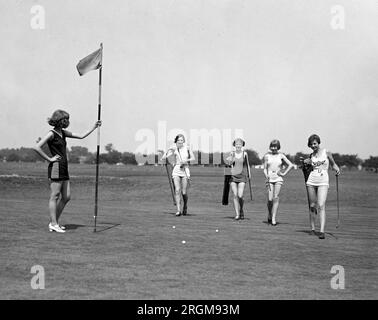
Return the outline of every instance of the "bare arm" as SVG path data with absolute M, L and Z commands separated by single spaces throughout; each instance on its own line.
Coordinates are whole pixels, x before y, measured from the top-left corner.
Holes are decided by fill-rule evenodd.
M 42 158 L 49 162 L 55 162 L 60 160 L 60 156 L 59 155 L 55 155 L 55 156 L 51 158 L 43 151 L 42 147 L 53 137 L 53 133 L 50 131 L 47 135 L 38 142 L 37 143 L 33 148 Z
M 339 174 L 340 176 L 340 169 L 339 167 L 334 160 L 334 159 L 331 153 L 329 152 L 327 152 L 327 155 L 330 162 L 332 166 L 332 167 L 336 172 L 337 177 Z
M 281 173 L 278 174 L 281 176 L 285 176 L 294 166 L 290 160 L 283 154 L 282 153 L 282 157 L 283 161 L 287 164 L 287 167 L 285 171 Z
M 194 161 L 195 159 L 195 157 L 193 151 L 191 149 L 189 150 L 190 158 L 186 161 L 191 162 L 189 161 Z
M 231 154 L 226 158 L 226 161 L 228 161 L 228 164 L 231 165 L 234 161 L 235 160 L 234 157 L 234 152 L 229 153 Z
M 85 133 L 80 135 L 78 134 L 73 133 L 67 130 L 64 130 L 66 137 L 71 138 L 79 139 L 83 139 L 87 137 L 89 135 L 97 128 L 101 126 L 102 122 L 100 121 L 96 121 L 92 128 Z
M 174 153 L 174 147 L 170 147 L 167 151 L 167 152 L 162 151 L 164 150 L 158 150 L 159 153 L 163 153 L 163 157 L 162 155 L 161 161 L 163 161 L 167 159 L 168 157 Z
M 268 171 L 268 162 L 267 164 L 268 158 L 266 154 L 263 159 L 263 172 L 264 174 L 266 179 L 269 180 Z

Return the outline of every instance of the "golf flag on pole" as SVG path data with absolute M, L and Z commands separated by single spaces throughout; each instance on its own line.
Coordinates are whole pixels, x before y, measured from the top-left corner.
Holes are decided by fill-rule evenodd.
M 80 75 L 81 76 L 92 70 L 94 70 L 99 69 L 102 65 L 102 46 L 101 48 L 92 53 L 84 58 L 80 60 L 76 67 Z
M 99 49 L 87 56 L 81 60 L 79 62 L 76 67 L 80 75 L 81 76 L 90 71 L 93 70 L 99 69 L 98 102 L 98 121 L 102 120 L 101 119 L 101 102 L 102 80 L 102 63 L 103 47 L 102 42 Z M 95 194 L 94 222 L 94 232 L 96 232 L 96 228 L 98 209 L 98 192 L 99 170 L 99 166 L 100 144 L 100 128 L 97 128 L 97 142 L 96 165 L 96 171 Z

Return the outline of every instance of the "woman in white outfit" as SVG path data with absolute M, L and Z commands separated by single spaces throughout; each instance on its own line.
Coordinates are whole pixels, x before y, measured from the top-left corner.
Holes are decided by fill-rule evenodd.
M 183 134 L 179 134 L 174 138 L 175 145 L 168 149 L 168 151 L 163 155 L 162 160 L 164 160 L 168 157 L 172 155 L 174 156 L 174 167 L 172 173 L 172 178 L 174 183 L 175 191 L 175 196 L 177 208 L 176 216 L 187 215 L 188 195 L 187 191 L 190 178 L 189 162 L 195 160 L 193 152 L 186 146 L 185 142 L 185 138 Z M 183 203 L 183 207 L 181 211 L 181 192 L 182 193 Z
M 264 162 L 263 160 L 264 167 L 263 171 L 266 179 L 266 183 L 268 190 L 268 200 L 267 204 L 268 210 L 268 224 L 275 226 L 277 225 L 276 218 L 277 213 L 279 204 L 279 196 L 281 188 L 283 184 L 283 177 L 293 168 L 293 164 L 291 162 L 283 153 L 279 152 L 280 148 L 280 142 L 277 140 L 272 140 L 269 147 L 270 151 L 264 155 Z M 282 171 L 284 163 L 286 165 L 286 169 Z
M 310 234 L 315 235 L 315 214 L 319 211 L 320 227 L 320 232 L 319 239 L 325 239 L 325 234 L 324 232 L 326 219 L 325 206 L 329 185 L 329 178 L 328 173 L 329 163 L 331 163 L 332 167 L 336 172 L 336 176 L 340 174 L 340 170 L 333 158 L 332 154 L 325 149 L 320 147 L 320 138 L 318 135 L 314 134 L 308 138 L 308 147 L 312 149 L 313 151 L 309 158 L 304 160 L 304 163 L 312 166 L 312 170 L 307 180 L 306 185 L 308 191 L 310 206 L 310 218 L 311 230 Z

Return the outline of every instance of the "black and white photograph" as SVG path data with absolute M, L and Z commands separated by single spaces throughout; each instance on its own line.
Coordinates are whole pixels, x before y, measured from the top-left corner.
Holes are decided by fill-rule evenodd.
M 127 313 L 132 318 L 154 317 L 159 318 L 221 316 L 237 319 L 246 309 L 246 301 L 377 300 L 378 293 L 378 2 L 373 0 L 57 0 L 0 0 L 1 75 L 0 90 L 0 300 L 121 300 L 135 303 Z

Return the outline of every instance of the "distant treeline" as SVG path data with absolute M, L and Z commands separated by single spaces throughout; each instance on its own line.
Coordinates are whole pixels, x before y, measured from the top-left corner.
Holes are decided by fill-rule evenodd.
M 125 164 L 134 165 L 141 164 L 150 165 L 158 163 L 161 155 L 155 154 L 135 154 L 131 152 L 120 152 L 115 149 L 111 143 L 105 146 L 106 153 L 101 153 L 99 159 L 100 163 L 117 164 Z M 20 148 L 12 148 L 0 149 L 0 160 L 4 162 L 32 162 L 43 161 L 34 149 L 22 147 Z M 378 171 L 378 157 L 370 156 L 370 158 L 363 160 L 354 155 L 350 155 L 333 153 L 333 157 L 338 165 L 344 167 L 353 168 L 362 167 Z M 88 148 L 79 146 L 72 146 L 68 151 L 69 162 L 74 163 L 81 163 L 94 164 L 96 160 L 96 153 L 89 152 Z M 224 154 L 219 152 L 211 153 L 206 153 L 199 151 L 194 151 L 197 160 L 192 165 L 225 165 L 224 161 L 229 153 Z M 248 156 L 250 165 L 262 165 L 262 159 L 257 152 L 251 149 L 247 149 Z M 295 164 L 300 166 L 300 157 L 308 158 L 309 154 L 298 152 L 294 155 L 286 154 L 289 160 Z M 45 152 L 49 154 L 48 148 L 45 148 Z

